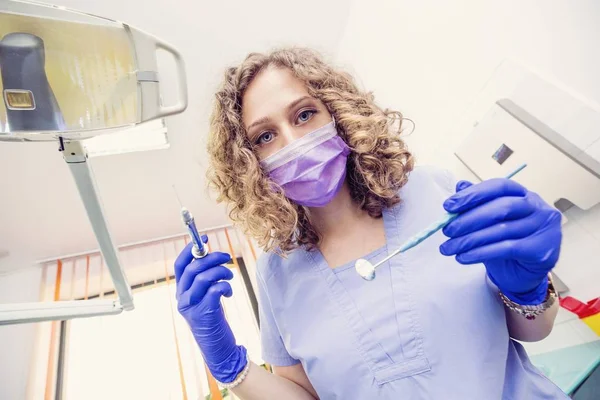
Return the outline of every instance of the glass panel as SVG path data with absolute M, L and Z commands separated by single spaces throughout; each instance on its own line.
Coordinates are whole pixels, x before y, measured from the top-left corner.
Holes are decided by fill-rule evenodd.
M 0 10 L 0 89 L 3 94 L 0 104 L 0 137 L 11 132 L 30 132 L 75 131 L 105 129 L 130 125 L 138 122 L 138 89 L 136 75 L 136 63 L 131 40 L 121 23 L 73 12 L 38 5 L 35 11 L 41 15 L 52 16 L 35 16 L 15 14 Z M 7 2 L 14 7 L 17 3 Z M 97 21 L 97 25 L 88 22 Z
M 120 154 L 139 151 L 144 151 L 161 149 L 165 149 L 169 147 L 169 143 L 167 133 L 167 127 L 163 118 L 139 124 L 129 128 L 97 136 L 87 139 L 84 143 L 89 157 L 93 157 Z

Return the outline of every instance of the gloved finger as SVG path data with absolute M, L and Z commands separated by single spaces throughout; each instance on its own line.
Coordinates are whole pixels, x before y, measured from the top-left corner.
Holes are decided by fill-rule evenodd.
M 223 280 L 229 280 L 233 278 L 233 273 L 229 268 L 222 266 L 218 266 L 209 269 L 197 275 L 196 276 L 190 288 L 186 293 L 189 293 L 189 297 L 190 305 L 198 304 L 205 296 L 209 288 L 216 282 Z
M 466 211 L 458 216 L 458 217 L 443 228 L 443 234 L 451 238 L 459 237 L 494 225 L 502 221 L 513 220 L 524 218 L 534 213 L 536 209 L 535 205 L 527 200 L 527 197 L 506 196 L 497 198 Z
M 487 245 L 478 247 L 470 251 L 459 254 L 456 257 L 456 261 L 465 265 L 480 263 L 494 259 L 507 259 L 511 258 L 512 252 L 515 245 L 515 240 L 507 240 L 505 241 L 497 242 Z
M 209 269 L 228 262 L 232 259 L 229 254 L 220 252 L 209 253 L 206 257 L 199 259 L 194 259 L 184 270 L 177 284 L 177 294 L 179 295 L 189 289 L 195 278 L 198 274 Z
M 465 180 L 460 180 L 456 185 L 456 192 L 459 192 L 473 185 L 474 184 L 470 182 Z
M 552 231 L 547 231 L 535 234 L 522 239 L 514 239 L 497 242 L 476 248 L 472 250 L 457 255 L 456 260 L 462 264 L 475 264 L 498 259 L 515 260 L 521 263 L 526 263 L 532 268 L 546 268 L 547 265 L 554 265 L 558 259 L 559 251 L 560 247 L 555 246 L 556 234 L 560 235 L 560 231 L 556 232 Z
M 440 252 L 445 256 L 460 254 L 468 252 L 479 247 L 502 241 L 516 239 L 524 238 L 535 233 L 541 223 L 537 217 L 532 215 L 526 218 L 510 221 L 501 222 L 496 224 L 471 233 L 453 238 L 447 241 L 440 246 Z
M 527 190 L 523 186 L 516 182 L 508 179 L 500 178 L 495 178 L 473 185 L 458 192 L 451 196 L 442 204 L 448 213 L 461 213 L 494 199 L 499 197 L 508 196 L 526 196 Z
M 186 266 L 192 262 L 194 258 L 192 252 L 193 242 L 189 242 L 180 253 L 175 261 L 174 266 L 176 282 L 178 281 Z M 202 235 L 201 239 L 204 244 L 208 243 L 208 235 Z
M 194 258 L 191 250 L 194 243 L 188 243 L 184 248 L 179 254 L 174 264 L 174 269 L 176 282 L 178 281 L 185 268 L 191 263 Z
M 558 260 L 560 251 L 562 235 L 560 227 L 547 226 L 538 231 L 533 235 L 518 241 L 518 245 L 513 249 L 514 258 L 518 260 L 522 263 L 526 263 L 534 268 L 542 268 L 549 265 L 553 267 Z
M 231 297 L 233 293 L 231 286 L 228 281 L 221 281 L 212 285 L 208 290 L 206 296 L 207 304 L 212 310 L 219 308 L 221 296 Z

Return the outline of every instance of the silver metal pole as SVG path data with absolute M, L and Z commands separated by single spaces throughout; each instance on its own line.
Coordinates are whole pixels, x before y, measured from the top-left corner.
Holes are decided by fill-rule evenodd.
M 115 315 L 121 313 L 123 309 L 119 302 L 114 300 L 80 300 L 76 301 L 64 301 L 10 304 L 4 304 L 0 305 L 0 326 L 6 325 L 70 319 L 109 315 Z
M 84 146 L 80 141 L 65 141 L 61 140 L 60 148 L 73 176 L 87 213 L 106 265 L 110 273 L 122 307 L 126 310 L 133 310 L 134 306 L 132 293 L 120 261 L 117 248 L 113 242 L 97 189 L 93 172 L 89 164 Z

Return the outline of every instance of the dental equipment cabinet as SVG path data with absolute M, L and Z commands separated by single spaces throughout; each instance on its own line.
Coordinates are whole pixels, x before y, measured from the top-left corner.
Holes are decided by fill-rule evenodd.
M 591 236 L 600 231 L 578 228 L 581 216 L 590 213 L 596 214 L 600 200 L 600 106 L 574 93 L 559 83 L 514 63 L 505 63 L 499 70 L 483 92 L 460 129 L 469 133 L 455 151 L 455 157 L 480 180 L 492 178 L 526 162 L 529 166 L 514 179 L 538 193 L 547 202 L 556 206 L 563 214 L 563 223 L 567 223 L 572 214 L 576 230 L 566 230 L 565 234 L 576 233 L 588 235 L 590 243 L 595 242 Z M 572 314 L 575 308 L 590 310 L 600 303 L 600 290 L 591 288 L 600 278 L 597 259 L 581 265 L 573 260 L 582 258 L 561 256 L 554 277 L 562 308 L 551 336 L 534 348 L 526 347 L 534 364 L 565 392 L 577 398 L 587 398 L 584 394 L 597 389 L 600 363 L 600 312 L 592 316 L 590 311 L 580 315 Z M 586 308 L 575 299 L 581 296 L 593 296 Z M 581 210 L 568 210 L 574 206 Z M 555 331 L 558 339 L 551 337 Z

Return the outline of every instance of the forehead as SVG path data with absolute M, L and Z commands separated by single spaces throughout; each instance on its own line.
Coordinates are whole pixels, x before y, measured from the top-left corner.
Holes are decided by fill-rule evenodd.
M 255 77 L 246 90 L 242 99 L 242 118 L 245 126 L 247 126 L 257 119 L 265 117 L 272 117 L 281 112 L 292 102 L 301 97 L 309 95 L 306 85 L 302 81 L 295 77 L 291 70 L 279 67 L 269 66 L 263 70 Z

